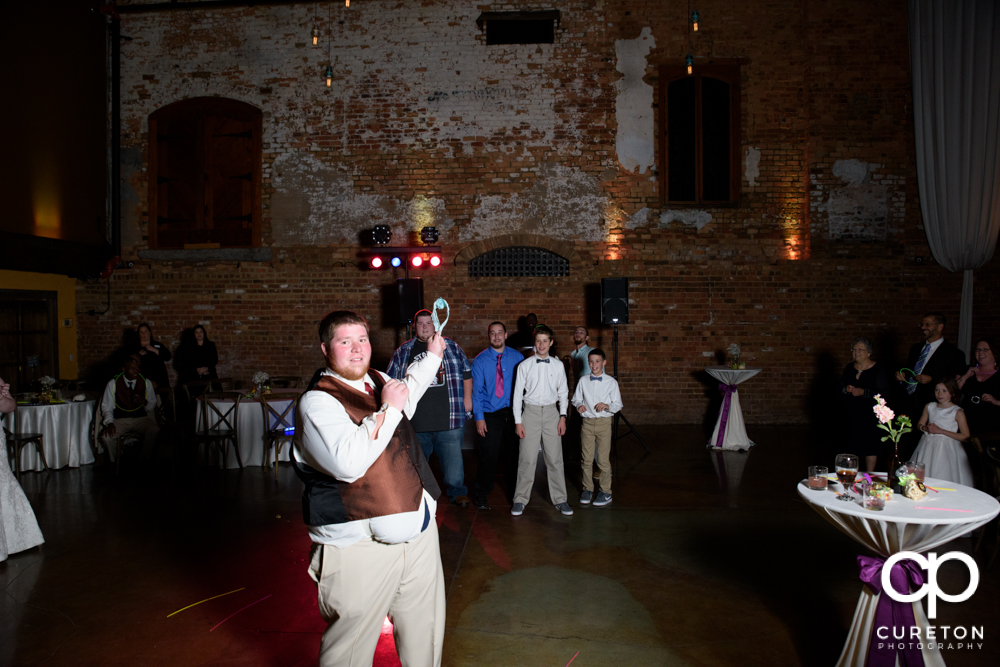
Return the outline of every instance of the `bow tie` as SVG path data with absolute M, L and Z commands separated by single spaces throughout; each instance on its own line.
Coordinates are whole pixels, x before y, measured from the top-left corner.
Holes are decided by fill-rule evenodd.
M 550 359 L 549 358 L 541 359 L 536 358 L 536 363 L 549 363 Z
M 590 378 L 591 381 L 602 381 L 603 378 L 598 376 L 591 375 Z

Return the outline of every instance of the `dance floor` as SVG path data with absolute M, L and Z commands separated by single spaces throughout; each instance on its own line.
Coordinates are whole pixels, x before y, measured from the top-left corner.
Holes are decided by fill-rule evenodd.
M 861 586 L 855 560 L 861 549 L 800 500 L 795 485 L 820 455 L 807 427 L 748 427 L 758 446 L 727 467 L 727 479 L 720 480 L 700 426 L 637 427 L 652 450 L 648 455 L 633 437 L 620 441 L 612 504 L 605 508 L 579 507 L 579 463 L 567 463 L 573 517 L 563 517 L 548 503 L 542 464 L 532 500 L 521 517 L 511 517 L 502 482 L 491 496 L 492 511 L 439 505 L 441 547 L 448 598 L 444 664 L 453 666 L 740 665 L 834 665 L 845 639 Z M 238 471 L 123 462 L 122 476 L 97 466 L 25 474 L 21 480 L 47 540 L 45 545 L 0 562 L 0 665 L 313 665 L 324 625 L 317 613 L 314 585 L 307 575 L 309 541 L 300 517 L 300 484 L 286 463 L 277 475 L 254 466 Z M 1000 557 L 967 603 L 939 603 L 936 626 L 983 626 L 982 648 L 943 651 L 949 667 L 1000 664 Z M 963 591 L 968 575 L 954 560 L 939 574 L 945 591 Z M 387 626 L 375 665 L 397 664 Z M 961 538 L 946 549 L 972 552 L 974 541 Z M 465 451 L 468 472 L 475 469 L 474 453 Z

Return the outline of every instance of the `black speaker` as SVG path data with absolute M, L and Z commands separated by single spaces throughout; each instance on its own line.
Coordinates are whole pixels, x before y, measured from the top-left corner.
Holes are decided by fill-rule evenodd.
M 411 279 L 397 279 L 398 299 L 398 324 L 404 325 L 413 321 L 414 314 L 423 308 L 423 286 L 421 277 Z
M 625 324 L 629 323 L 628 286 L 628 278 L 603 278 L 601 282 L 601 322 L 608 325 L 616 323 Z

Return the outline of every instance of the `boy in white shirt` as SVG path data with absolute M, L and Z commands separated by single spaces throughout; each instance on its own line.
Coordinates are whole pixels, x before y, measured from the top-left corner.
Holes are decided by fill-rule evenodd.
M 623 408 L 619 387 L 614 377 L 605 374 L 606 356 L 602 349 L 596 347 L 588 354 L 588 365 L 591 371 L 589 377 L 583 375 L 577 385 L 572 402 L 582 416 L 581 439 L 581 453 L 584 490 L 580 498 L 580 503 L 586 505 L 592 502 L 595 507 L 606 506 L 612 502 L 611 487 L 612 471 L 610 461 L 613 415 Z M 593 467 L 595 452 L 595 443 L 598 466 L 600 473 L 600 492 L 594 498 Z
M 537 454 L 540 440 L 546 467 L 550 496 L 554 506 L 564 515 L 569 516 L 574 513 L 568 504 L 562 453 L 561 437 L 566 433 L 566 413 L 568 405 L 568 385 L 564 367 L 560 359 L 548 357 L 554 334 L 548 327 L 541 325 L 534 329 L 534 355 L 517 365 L 516 380 L 512 404 L 516 435 L 520 438 L 519 458 L 513 506 L 510 513 L 514 516 L 521 515 L 530 498 L 537 462 Z

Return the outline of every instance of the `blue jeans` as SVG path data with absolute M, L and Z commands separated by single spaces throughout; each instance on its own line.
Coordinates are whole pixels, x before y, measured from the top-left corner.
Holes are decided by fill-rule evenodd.
M 429 460 L 432 453 L 436 453 L 441 467 L 445 492 L 452 501 L 458 496 L 467 495 L 467 488 L 464 483 L 464 466 L 462 454 L 462 448 L 465 426 L 451 430 L 432 432 L 420 432 L 416 433 L 425 457 Z

